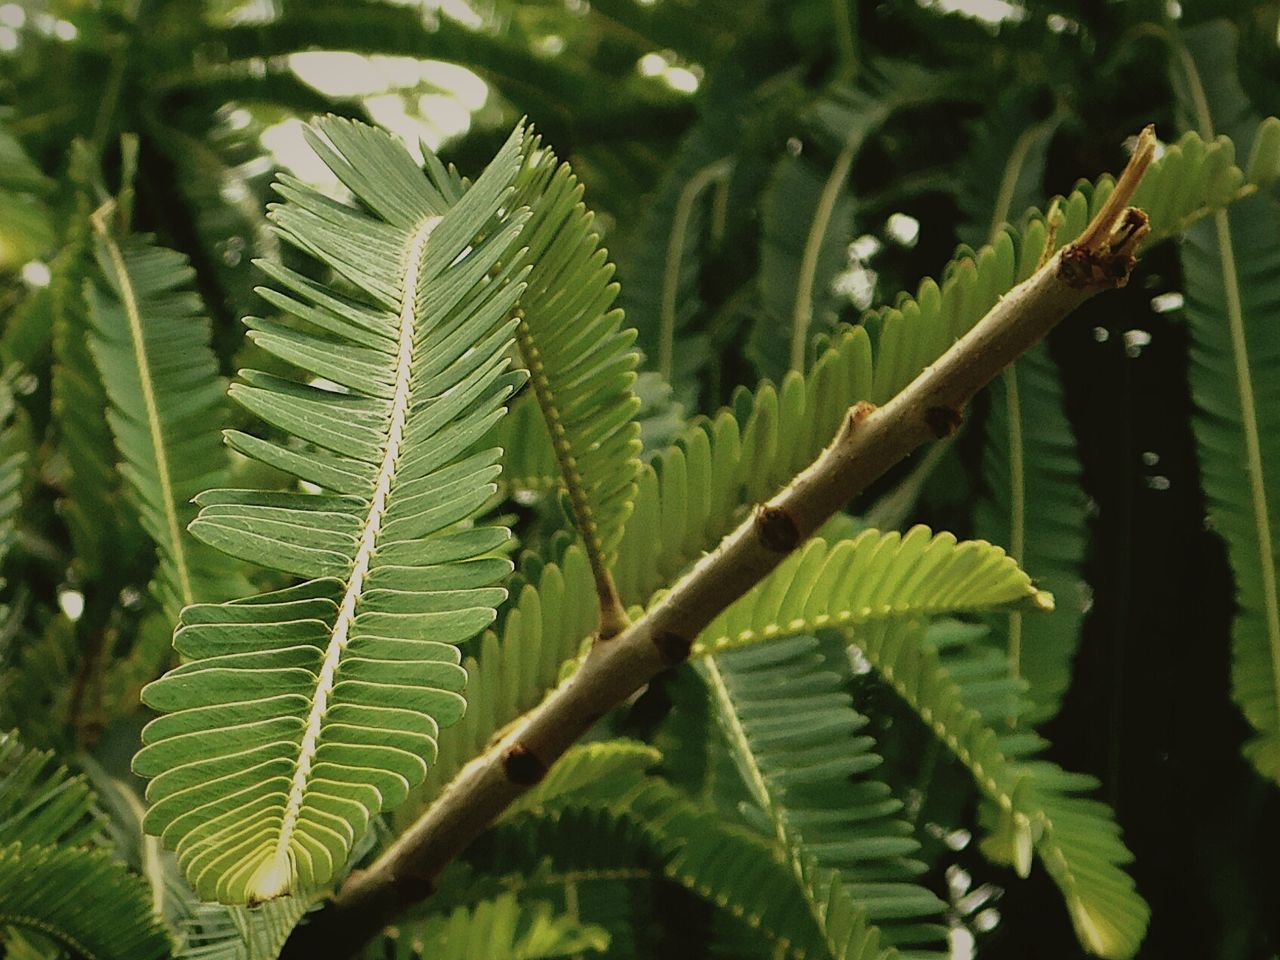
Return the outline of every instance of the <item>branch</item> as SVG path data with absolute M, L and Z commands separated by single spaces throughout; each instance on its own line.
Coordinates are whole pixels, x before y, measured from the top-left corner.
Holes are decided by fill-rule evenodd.
M 1147 231 L 1146 214 L 1127 206 L 1154 153 L 1154 131 L 1148 127 L 1108 202 L 1078 241 L 1054 255 L 1030 278 L 1008 293 L 976 326 L 881 409 L 863 401 L 851 408 L 833 442 L 808 468 L 731 533 L 646 613 L 617 636 L 593 646 L 573 676 L 515 725 L 507 735 L 469 763 L 428 810 L 367 869 L 354 872 L 326 908 L 294 932 L 281 955 L 282 960 L 353 954 L 409 906 L 429 896 L 440 873 L 514 801 L 543 777 L 552 763 L 606 714 L 658 674 L 686 660 L 697 634 L 717 615 L 766 576 L 850 500 L 924 442 L 952 434 L 960 424 L 963 410 L 975 394 L 1079 305 L 1098 292 L 1125 284 L 1133 267 L 1135 250 Z

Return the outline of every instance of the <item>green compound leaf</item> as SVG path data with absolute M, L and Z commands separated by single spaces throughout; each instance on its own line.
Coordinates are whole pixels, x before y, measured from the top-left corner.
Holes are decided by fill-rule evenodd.
M 169 955 L 171 946 L 167 935 L 153 917 L 150 891 L 143 880 L 130 874 L 105 851 L 66 847 L 45 847 L 15 843 L 0 849 L 0 926 L 13 926 L 39 933 L 86 960 L 158 960 Z
M 1002 549 L 982 541 L 959 542 L 949 533 L 934 534 L 925 526 L 915 526 L 905 534 L 869 530 L 832 546 L 816 538 L 786 560 L 768 577 L 709 624 L 694 644 L 694 655 L 713 653 L 785 636 L 891 618 L 934 616 L 1021 604 L 1031 610 L 1052 610 L 1052 596 L 1038 590 Z
M 523 168 L 517 181 L 516 202 L 529 206 L 532 216 L 517 241 L 530 268 L 526 288 L 520 299 L 516 337 L 572 508 L 575 524 L 587 550 L 602 601 L 612 613 L 621 609 L 608 570 L 631 512 L 640 464 L 640 428 L 635 416 L 641 405 L 633 390 L 640 355 L 632 347 L 636 331 L 622 328 L 622 311 L 613 307 L 619 286 L 611 281 L 614 269 L 593 228 L 593 216 L 582 203 L 583 188 L 567 164 L 560 164 L 553 152 L 532 138 L 526 142 Z
M 201 490 L 226 481 L 227 454 L 217 440 L 216 427 L 224 421 L 225 383 L 217 374 L 217 362 L 209 343 L 211 333 L 198 296 L 191 290 L 195 273 L 181 254 L 156 246 L 148 238 L 114 235 L 105 210 L 93 217 L 98 278 L 85 284 L 92 330 L 90 345 L 110 406 L 106 413 L 121 461 L 120 472 L 139 506 L 142 525 L 157 547 L 160 560 L 154 588 L 172 622 L 184 606 L 202 600 L 222 600 L 246 589 L 234 563 L 190 537 L 186 528 L 196 512 L 190 501 Z
M 902 620 L 868 624 L 851 632 L 852 643 L 878 673 L 918 715 L 930 732 L 970 771 L 978 788 L 996 810 L 995 822 L 983 848 L 990 858 L 1013 866 L 1022 877 L 1030 872 L 1033 851 L 1060 889 L 1082 947 L 1098 956 L 1123 960 L 1138 952 L 1151 913 L 1124 867 L 1132 860 L 1109 807 L 1085 795 L 1098 786 L 1095 778 L 1067 771 L 1036 756 L 1047 745 L 1035 734 L 1010 725 L 1025 709 L 1021 685 L 1010 678 L 1003 653 L 972 641 L 973 626 L 943 622 L 928 636 L 922 623 Z
M 280 287 L 262 295 L 299 322 L 249 320 L 257 345 L 332 385 L 295 382 L 247 370 L 231 392 L 246 407 L 301 442 L 285 445 L 237 432 L 228 438 L 236 449 L 325 489 L 319 493 L 218 490 L 202 494 L 193 533 L 228 553 L 305 579 L 296 586 L 222 605 L 199 605 L 186 609 L 173 642 L 188 661 L 145 689 L 144 702 L 165 714 L 147 726 L 134 770 L 150 779 L 146 828 L 174 849 L 193 888 L 203 898 L 239 905 L 315 889 L 335 878 L 375 813 L 398 805 L 425 776 L 441 728 L 462 716 L 465 675 L 456 645 L 488 626 L 506 594 L 497 584 L 511 568 L 499 549 L 510 534 L 503 528 L 470 522 L 496 489 L 499 450 L 475 450 L 524 376 L 508 369 L 521 267 L 499 265 L 525 218 L 510 206 L 524 134 L 517 128 L 483 175 L 466 192 L 431 158 L 429 180 L 395 140 L 371 128 L 330 117 L 312 127 L 311 144 L 364 208 L 339 204 L 287 177 L 272 216 L 281 235 L 334 270 L 355 293 L 320 285 L 284 268 L 263 266 Z

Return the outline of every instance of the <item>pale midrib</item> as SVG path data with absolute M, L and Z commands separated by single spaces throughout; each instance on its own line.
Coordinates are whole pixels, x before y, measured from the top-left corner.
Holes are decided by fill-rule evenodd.
M 1025 474 L 1022 417 L 1015 362 L 1010 364 L 1001 375 L 1005 391 L 1007 438 L 1009 465 L 1009 555 L 1021 566 L 1024 560 L 1025 528 Z M 1036 138 L 1050 121 L 1029 127 L 1019 137 L 1007 163 L 998 192 L 989 233 L 989 242 L 994 244 L 1002 226 L 1008 219 L 1016 187 L 1024 165 Z M 1021 672 L 1022 616 L 1019 611 L 1011 611 L 1008 616 L 1007 657 L 1012 675 L 1017 678 Z
M 1257 422 L 1257 416 L 1234 252 L 1227 214 L 1221 210 L 1213 217 L 1221 255 L 1225 297 L 1241 412 L 1246 454 L 1246 469 L 1249 481 L 1262 579 L 1264 614 L 1272 663 L 1273 683 L 1276 700 L 1280 705 L 1280 600 L 1277 596 L 1274 555 L 1271 542 L 1270 523 Z M 1280 735 L 1280 728 L 1271 734 Z M 1280 721 L 1280 708 L 1276 717 Z
M 856 124 L 847 137 L 821 192 L 803 250 L 796 293 L 793 308 L 790 353 L 790 369 L 803 372 L 805 353 L 812 320 L 813 289 L 815 284 L 819 256 L 841 191 L 848 179 L 853 162 L 866 135 L 866 129 L 861 125 Z
M 100 955 L 89 949 L 75 937 L 61 928 L 41 917 L 33 914 L 0 912 L 0 925 L 22 927 L 33 930 L 69 947 L 85 960 L 99 960 Z
M 288 851 L 302 806 L 332 688 L 356 615 L 356 608 L 381 529 L 390 489 L 393 483 L 411 400 L 411 384 L 416 328 L 416 291 L 423 249 L 440 217 L 428 217 L 414 234 L 406 252 L 400 314 L 396 366 L 386 444 L 352 566 L 329 639 L 300 746 L 296 766 L 277 839 L 274 855 L 257 870 L 250 882 L 250 899 L 266 900 L 280 895 L 291 887 L 293 873 Z
M 877 672 L 921 719 L 934 735 L 969 771 L 980 789 L 995 803 L 1016 820 L 1021 828 L 1030 829 L 1033 823 L 1040 828 L 1040 837 L 1033 837 L 1033 847 L 1043 862 L 1052 861 L 1057 871 L 1054 878 L 1065 896 L 1075 901 L 1081 909 L 1088 909 L 1075 873 L 1056 837 L 1056 824 L 1042 805 L 1029 812 L 1020 808 L 1013 791 L 996 779 L 951 729 L 943 718 L 947 711 L 933 709 L 919 700 L 892 668 L 864 648 L 859 647 Z M 935 669 L 945 676 L 952 696 L 966 714 L 977 718 L 977 728 L 992 730 L 975 709 L 965 703 L 962 688 L 951 678 L 942 664 L 935 662 Z M 1018 762 L 997 749 L 1006 771 Z M 1090 936 L 1096 943 L 1097 931 L 1090 929 Z M 936 684 L 937 689 L 948 689 L 943 684 Z
M 826 939 L 825 911 L 822 904 L 816 901 L 805 875 L 804 866 L 786 829 L 783 819 L 773 803 L 767 782 L 758 764 L 714 656 L 707 656 L 699 663 L 727 727 L 726 732 L 732 750 L 743 760 L 748 788 L 774 825 L 776 838 L 786 854 L 795 879 L 801 890 L 815 922 Z
M 1269 734 L 1280 737 L 1280 598 L 1277 594 L 1275 563 L 1255 403 L 1236 260 L 1226 210 L 1220 210 L 1212 214 L 1222 267 L 1225 304 L 1240 406 L 1251 501 L 1262 578 L 1263 612 L 1272 666 L 1272 681 L 1278 727 Z M 1213 122 L 1206 95 L 1194 60 L 1184 45 L 1179 44 L 1177 48 L 1194 102 L 1201 138 L 1210 143 L 1214 136 Z
M 678 198 L 664 264 L 660 301 L 658 360 L 659 372 L 668 383 L 673 380 L 675 326 L 678 309 L 680 269 L 684 261 L 684 248 L 687 241 L 688 226 L 695 201 L 710 184 L 725 180 L 733 164 L 725 157 L 701 169 L 689 180 Z
M 170 475 L 168 457 L 148 358 L 146 353 L 142 322 L 135 292 L 119 247 L 109 236 L 101 234 L 119 280 L 121 300 L 129 324 L 131 340 L 147 422 L 155 457 L 163 509 L 169 542 L 169 553 L 176 570 L 183 606 L 194 604 L 195 598 L 187 565 L 186 553 L 182 538 L 182 526 L 178 517 Z

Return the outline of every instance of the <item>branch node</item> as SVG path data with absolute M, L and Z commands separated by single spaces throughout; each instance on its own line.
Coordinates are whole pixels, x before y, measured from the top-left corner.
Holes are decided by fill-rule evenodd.
M 924 412 L 924 419 L 930 431 L 936 438 L 941 439 L 954 435 L 963 422 L 963 415 L 958 409 L 944 406 L 931 406 Z
M 877 408 L 875 404 L 863 399 L 851 406 L 846 414 L 839 439 L 844 442 L 853 435 L 857 429 Z
M 763 504 L 757 508 L 755 515 L 755 527 L 761 543 L 769 550 L 781 553 L 788 553 L 796 549 L 801 541 L 800 531 L 795 521 L 785 508 L 768 504 Z
M 502 758 L 503 770 L 508 780 L 515 784 L 523 786 L 531 786 L 541 781 L 547 772 L 547 767 L 537 755 L 523 743 L 517 741 L 505 749 Z
M 653 642 L 664 662 L 670 666 L 676 666 L 688 659 L 692 648 L 692 640 L 669 631 L 654 634 Z

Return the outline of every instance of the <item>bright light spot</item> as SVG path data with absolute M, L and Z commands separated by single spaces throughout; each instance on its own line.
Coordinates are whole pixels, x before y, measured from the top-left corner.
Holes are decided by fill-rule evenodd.
M 384 73 L 375 69 L 370 58 L 351 52 L 309 51 L 288 56 L 289 67 L 302 81 L 329 96 L 364 96 L 385 92 L 390 86 Z
M 395 0 L 402 5 L 417 6 L 421 4 L 428 14 L 436 15 L 442 13 L 450 19 L 463 25 L 475 29 L 484 26 L 484 20 L 467 0 L 426 0 L 425 5 L 418 0 Z
M 944 841 L 947 847 L 954 851 L 959 851 L 968 846 L 972 839 L 972 835 L 968 830 L 962 829 L 958 829 L 946 835 Z
M 1150 333 L 1144 330 L 1130 329 L 1123 334 L 1126 356 L 1130 358 L 1137 358 L 1144 347 L 1150 344 L 1152 337 Z
M 862 651 L 857 646 L 850 646 L 847 652 L 852 674 L 856 676 L 861 676 L 870 673 L 873 668 L 871 663 Z
M 228 177 L 223 180 L 218 193 L 224 201 L 232 204 L 244 202 L 250 199 L 250 194 L 246 185 L 240 180 Z
M 866 234 L 856 239 L 850 246 L 848 251 L 851 258 L 855 258 L 862 261 L 868 260 L 874 256 L 881 250 L 883 245 L 878 238 L 870 234 Z
M 85 602 L 84 596 L 80 591 L 66 589 L 59 592 L 58 599 L 59 607 L 67 618 L 73 622 L 78 621 L 84 612 Z
M 332 195 L 340 195 L 342 191 L 338 179 L 316 154 L 307 143 L 303 134 L 304 122 L 296 118 L 290 118 L 264 130 L 260 138 L 263 147 L 275 157 L 278 164 L 302 180 Z
M 74 24 L 68 21 L 62 20 L 57 20 L 54 25 L 53 34 L 57 39 L 68 42 L 74 40 L 78 35 L 78 31 Z
M 913 247 L 918 240 L 920 231 L 920 222 L 915 218 L 903 213 L 894 213 L 888 219 L 885 226 L 886 232 L 891 239 L 905 247 Z
M 35 288 L 43 288 L 51 282 L 51 272 L 47 264 L 37 260 L 33 260 L 24 265 L 21 270 L 21 279 L 29 286 Z
M 545 56 L 555 56 L 563 52 L 566 47 L 566 41 L 562 36 L 556 35 L 549 35 L 538 40 L 534 45 L 536 51 Z
M 972 884 L 972 876 L 962 868 L 954 864 L 947 868 L 945 875 L 950 893 L 954 897 L 958 897 L 968 892 Z
M 1158 296 L 1152 299 L 1150 304 L 1153 311 L 1157 313 L 1165 313 L 1175 311 L 1181 309 L 1184 304 L 1184 297 L 1182 293 L 1178 292 L 1170 292 Z
M 993 25 L 1006 21 L 1019 21 L 1025 18 L 1025 11 L 1019 6 L 1005 0 L 918 0 L 921 6 L 944 14 L 957 13 Z
M 231 111 L 226 117 L 226 123 L 230 130 L 242 130 L 248 127 L 252 121 L 252 114 L 247 110 L 242 108 L 238 108 Z
M 859 310 L 868 309 L 874 300 L 874 294 L 878 276 L 876 272 L 865 267 L 859 265 L 851 267 L 835 277 L 831 286 L 833 292 L 847 299 Z
M 661 75 L 669 66 L 668 61 L 658 53 L 648 53 L 641 57 L 637 65 L 642 76 L 649 77 L 655 77 Z
M 11 52 L 17 50 L 19 46 L 19 34 L 13 29 L 6 26 L 0 26 L 0 52 Z
M 1093 329 L 1093 337 L 1096 343 L 1105 343 L 1109 338 L 1109 332 L 1106 328 L 1099 326 L 1095 326 Z
M 974 957 L 975 939 L 972 933 L 963 927 L 952 927 L 948 932 L 949 960 L 970 960 Z
M 788 154 L 793 157 L 797 157 L 801 155 L 803 148 L 803 142 L 798 138 L 793 136 L 787 139 L 786 147 Z
M 974 928 L 981 932 L 988 932 L 996 927 L 999 923 L 1000 919 L 1000 915 L 999 911 L 993 908 L 989 908 L 979 913 L 973 920 L 973 924 Z
M 1168 477 L 1161 475 L 1156 475 L 1146 479 L 1147 486 L 1151 489 L 1159 491 L 1164 491 L 1170 489 L 1171 483 Z
M 1127 154 L 1131 156 L 1136 151 L 1139 139 L 1137 135 L 1129 135 L 1124 140 L 1122 145 Z M 1154 148 L 1153 159 L 1158 160 L 1162 158 L 1165 154 L 1167 149 L 1167 145 L 1157 137 L 1154 144 Z
M 471 114 L 456 98 L 435 94 L 424 94 L 418 98 L 418 108 L 426 128 L 421 136 L 432 150 L 436 149 L 445 141 L 466 132 L 470 125 Z
M 409 90 L 425 86 L 452 95 L 472 111 L 481 107 L 487 100 L 488 88 L 484 81 L 472 71 L 454 64 L 401 56 L 370 56 L 338 51 L 310 51 L 289 55 L 289 66 L 300 79 L 328 96 L 368 97 L 396 90 Z
M 1181 3 L 1176 0 L 1168 0 L 1166 7 L 1166 13 L 1169 18 L 1173 20 L 1177 20 L 1181 18 L 1183 12 Z
M 664 73 L 663 78 L 667 85 L 679 92 L 690 94 L 696 92 L 699 86 L 699 78 L 693 71 L 682 67 L 672 67 Z
M 1052 33 L 1059 34 L 1068 33 L 1072 35 L 1078 34 L 1080 29 L 1079 23 L 1059 14 L 1050 14 L 1046 19 L 1046 24 L 1048 28 Z
M 1157 453 L 1150 451 L 1146 451 L 1141 454 L 1141 458 L 1144 465 L 1149 466 L 1155 466 L 1160 462 L 1160 458 Z
M 20 29 L 25 25 L 26 19 L 26 13 L 22 6 L 12 3 L 0 5 L 0 25 L 6 26 L 15 29 Z

